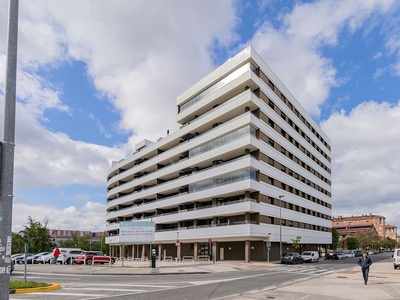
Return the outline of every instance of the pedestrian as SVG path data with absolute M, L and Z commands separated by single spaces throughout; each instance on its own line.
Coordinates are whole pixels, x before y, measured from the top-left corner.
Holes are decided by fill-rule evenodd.
M 54 260 L 54 264 L 57 264 L 57 260 L 60 254 L 60 251 L 57 246 L 56 246 L 53 251 Z
M 368 253 L 365 251 L 364 253 L 363 251 L 363 256 L 359 258 L 358 263 L 358 264 L 361 268 L 362 274 L 363 274 L 364 284 L 367 285 L 369 272 L 369 267 L 371 266 L 372 262 L 372 261 L 370 257 L 368 257 Z

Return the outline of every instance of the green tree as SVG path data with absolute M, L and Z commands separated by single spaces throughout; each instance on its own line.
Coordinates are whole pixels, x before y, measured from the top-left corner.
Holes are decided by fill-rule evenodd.
M 71 236 L 71 238 L 67 240 L 63 241 L 60 241 L 60 247 L 71 248 L 79 248 L 85 250 L 100 251 L 104 253 L 108 253 L 108 246 L 105 242 L 105 235 L 100 236 L 100 241 L 91 242 L 91 238 L 90 235 L 85 235 L 80 237 L 75 234 L 74 232 L 70 232 Z
M 18 233 L 23 238 L 24 242 L 29 245 L 29 251 L 33 253 L 37 253 L 47 251 L 51 249 L 52 240 L 50 234 L 48 233 L 47 226 L 48 221 L 46 219 L 43 225 L 30 216 L 28 218 L 28 226 L 24 226 L 25 228 Z M 17 240 L 16 242 L 18 243 L 21 241 Z
M 79 248 L 85 250 L 90 250 L 90 248 L 93 250 L 97 250 L 90 246 L 90 236 L 89 234 L 82 236 L 78 236 L 73 232 L 71 230 L 70 235 L 71 233 L 71 238 L 67 240 L 59 242 L 60 246 L 60 247 L 71 248 Z
M 300 244 L 301 236 L 297 236 L 295 239 L 291 239 L 292 241 L 293 246 L 296 251 L 300 248 Z
M 12 254 L 17 254 L 26 252 L 25 251 L 25 245 L 26 241 L 25 240 L 21 235 L 16 233 L 12 233 Z
M 368 247 L 372 247 L 375 245 L 373 245 L 377 239 L 377 235 L 376 234 L 373 230 L 369 229 L 364 229 L 366 230 L 361 230 L 356 233 L 355 237 L 358 239 L 359 243 L 359 247 L 363 248 L 364 249 Z
M 346 239 L 347 243 L 347 248 L 350 250 L 354 250 L 359 248 L 359 242 L 357 238 L 355 237 L 349 237 Z
M 335 250 L 338 248 L 339 240 L 339 234 L 337 230 L 338 229 L 332 228 L 332 249 Z

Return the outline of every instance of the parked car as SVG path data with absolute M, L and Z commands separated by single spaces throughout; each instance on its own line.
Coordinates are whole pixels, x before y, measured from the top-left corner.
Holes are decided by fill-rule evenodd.
M 351 258 L 355 257 L 355 255 L 352 251 L 348 251 L 344 253 L 344 257 L 347 259 L 347 258 Z
M 50 264 L 54 259 L 53 252 L 49 252 L 48 254 L 42 255 L 37 258 L 36 263 L 41 264 L 48 264 L 46 263 Z
M 332 254 L 328 253 L 326 254 L 324 259 L 327 260 L 338 260 L 339 258 L 337 254 L 335 253 Z
M 23 264 L 25 259 L 25 254 L 24 254 L 17 256 L 13 258 L 14 263 L 17 264 Z M 29 257 L 35 255 L 34 253 L 27 253 L 27 257 Z
M 346 258 L 345 257 L 344 253 L 335 253 L 337 257 L 338 260 L 342 260 Z
M 394 249 L 393 258 L 393 263 L 394 269 L 396 269 L 400 267 L 400 248 L 396 248 Z
M 38 263 L 37 261 L 39 257 L 43 256 L 41 255 L 46 255 L 52 252 L 42 252 L 40 253 L 28 256 L 26 260 L 27 262 L 27 264 L 34 264 Z M 22 262 L 23 265 L 25 263 L 25 259 L 23 257 Z
M 60 250 L 60 255 L 57 260 L 57 263 L 64 264 L 69 264 L 74 263 L 75 258 L 80 255 L 84 253 L 84 251 L 80 249 L 64 248 L 59 248 Z
M 88 251 L 81 255 L 76 257 L 75 259 L 75 263 L 78 264 L 84 264 L 86 261 L 86 264 L 91 265 L 93 262 L 93 257 L 95 257 L 94 263 L 98 263 L 102 264 L 111 262 L 113 265 L 115 262 L 115 258 L 111 256 L 106 255 L 101 252 L 95 251 Z
M 283 253 L 282 257 L 281 258 L 281 263 L 284 264 L 290 263 L 294 264 L 299 263 L 303 263 L 303 260 L 299 253 L 294 252 L 290 252 L 288 253 Z
M 319 260 L 319 253 L 316 251 L 304 251 L 301 255 L 302 258 L 304 262 L 318 262 Z

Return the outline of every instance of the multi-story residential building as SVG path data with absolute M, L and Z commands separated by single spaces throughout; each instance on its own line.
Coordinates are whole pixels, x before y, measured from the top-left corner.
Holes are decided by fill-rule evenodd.
M 138 144 L 132 156 L 112 164 L 107 176 L 107 242 L 110 246 L 112 255 L 148 256 L 150 245 L 122 245 L 119 239 L 119 222 L 137 220 L 152 220 L 156 224 L 155 241 L 152 245 L 157 251 L 159 256 L 195 256 L 213 251 L 213 258 L 217 260 L 267 260 L 267 250 L 265 242 L 269 237 L 271 244 L 271 259 L 278 259 L 281 251 L 293 250 L 291 241 L 300 235 L 302 249 L 316 249 L 331 243 L 331 153 L 330 140 L 268 66 L 252 48 L 248 47 L 198 82 L 177 98 L 177 122 L 182 125 L 179 130 L 153 143 L 146 140 Z
M 384 238 L 388 237 L 392 239 L 397 240 L 397 226 L 393 225 L 386 224 L 386 218 L 383 216 L 370 213 L 371 214 L 364 214 L 353 216 L 340 216 L 332 218 L 332 227 L 337 229 L 339 233 L 342 237 L 350 236 L 356 234 L 358 230 L 371 229 L 373 226 L 378 236 Z

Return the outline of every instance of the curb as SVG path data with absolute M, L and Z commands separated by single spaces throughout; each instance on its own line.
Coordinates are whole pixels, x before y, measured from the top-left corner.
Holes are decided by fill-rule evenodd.
M 44 287 L 30 288 L 16 289 L 10 290 L 9 294 L 21 294 L 26 293 L 43 292 L 52 291 L 56 290 L 61 289 L 61 288 L 60 284 L 54 283 L 49 286 Z
M 70 275 L 89 275 L 94 276 L 98 275 L 99 276 L 148 276 L 169 275 L 201 275 L 205 274 L 216 273 L 216 272 L 203 271 L 199 271 L 197 272 L 165 272 L 159 273 L 161 272 L 141 273 L 126 273 L 122 272 L 118 273 L 111 273 L 101 272 L 93 273 L 89 272 L 75 273 L 65 273 L 63 274 Z M 28 274 L 35 274 L 39 275 L 48 274 L 59 274 L 50 272 L 46 273 L 35 272 L 31 272 Z

